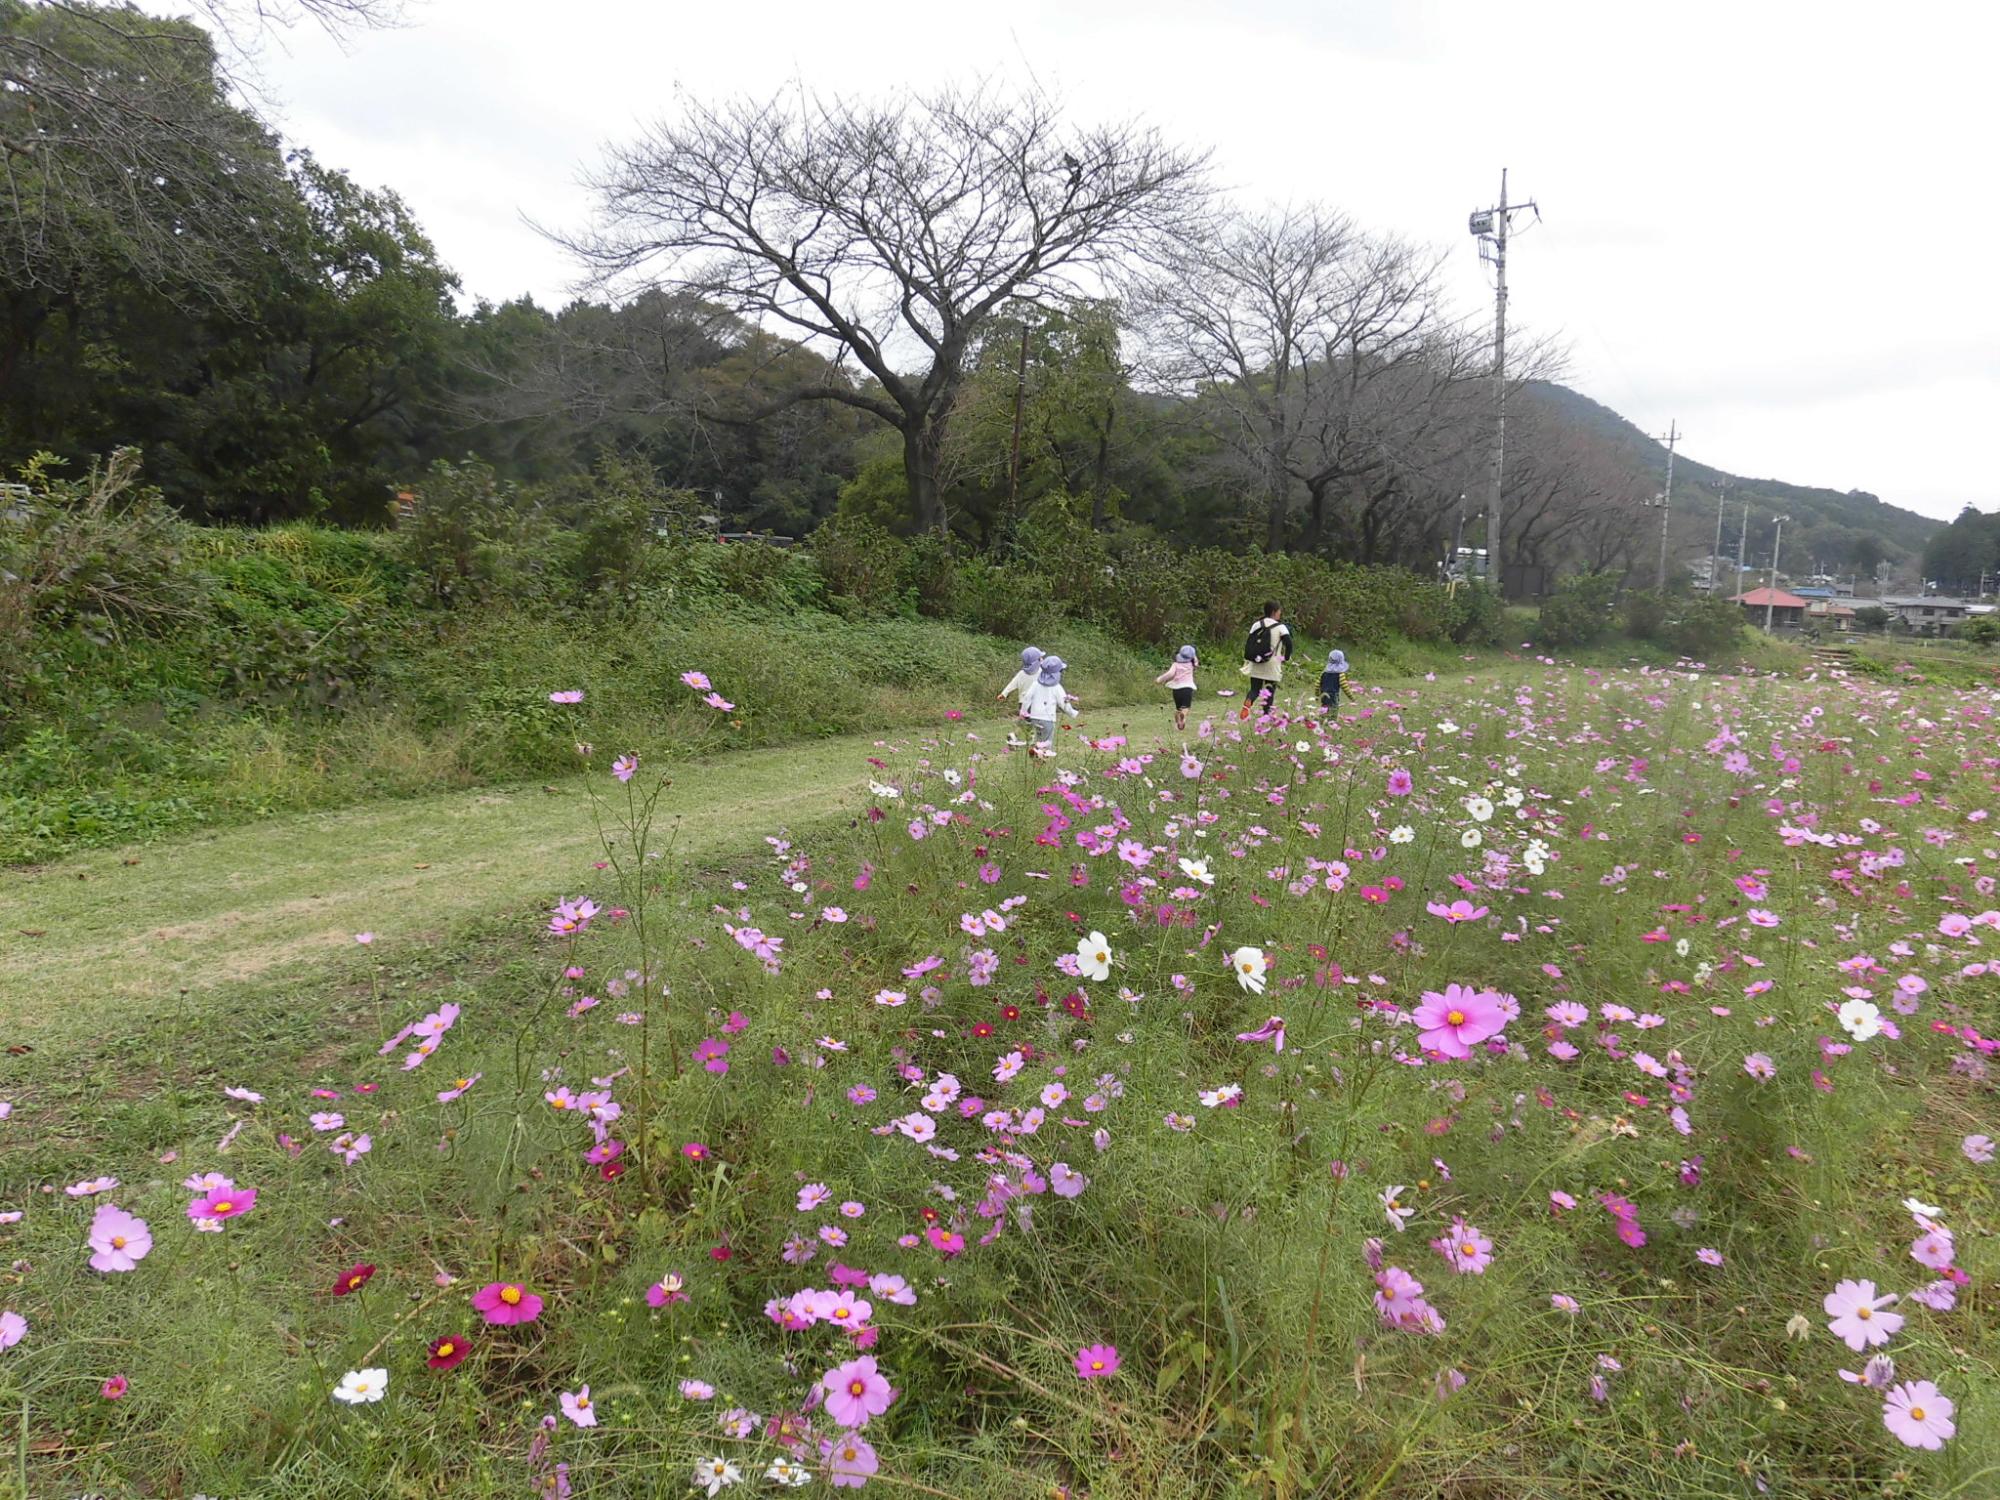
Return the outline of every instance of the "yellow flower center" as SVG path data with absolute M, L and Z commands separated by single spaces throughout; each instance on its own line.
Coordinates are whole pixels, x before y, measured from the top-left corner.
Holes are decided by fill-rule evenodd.
M 1909 1409 L 1909 1414 L 1912 1419 L 1920 1422 L 1925 1419 L 1925 1412 L 1922 1407 L 1914 1406 Z
M 121 1250 L 125 1248 L 127 1241 L 125 1237 L 121 1235 L 114 1235 L 111 1239 L 112 1248 Z
M 448 1340 L 439 1345 L 436 1352 L 438 1357 L 442 1358 L 451 1356 L 455 1351 L 456 1347 L 454 1343 Z
M 579 1410 L 585 1410 L 589 1409 L 591 1402 L 589 1396 L 580 1396 L 576 1401 L 576 1405 Z
M 1857 1310 L 1857 1317 L 1864 1321 L 1871 1319 L 1874 1311 L 1869 1307 L 1863 1306 Z
M 1475 1244 L 1468 1242 L 1461 1245 L 1461 1253 L 1467 1257 L 1475 1257 L 1478 1253 L 1478 1249 Z
M 1465 1013 L 1459 1010 L 1448 1011 L 1446 1018 L 1449 1025 L 1456 1026 L 1463 1025 L 1466 1019 Z
M 850 1394 L 856 1397 L 862 1396 L 865 1392 L 866 1387 L 864 1382 L 858 1379 L 851 1382 L 849 1388 Z
M 463 1089 L 470 1086 L 470 1080 L 466 1078 L 460 1078 L 455 1080 L 454 1087 L 458 1089 Z
M 1094 1371 L 1099 1371 L 1103 1370 L 1105 1366 L 1104 1361 L 1100 1360 L 1092 1360 L 1089 1367 Z
M 858 1449 L 850 1445 L 843 1449 L 842 1458 L 844 1462 L 855 1462 L 858 1458 Z M 1914 1413 L 1921 1419 L 1921 1410 Z
M 847 1308 L 835 1308 L 833 1315 L 836 1319 L 845 1319 L 851 1316 L 851 1309 Z
M 518 1305 L 522 1299 L 520 1288 L 513 1286 L 507 1286 L 502 1288 L 499 1294 L 500 1300 L 510 1306 Z
M 1103 951 L 1098 951 L 1095 955 L 1095 961 L 1100 964 L 1108 962 L 1109 954 Z
M 212 1211 L 217 1214 L 225 1214 L 231 1211 L 234 1206 L 233 1202 L 225 1199 L 212 1204 Z

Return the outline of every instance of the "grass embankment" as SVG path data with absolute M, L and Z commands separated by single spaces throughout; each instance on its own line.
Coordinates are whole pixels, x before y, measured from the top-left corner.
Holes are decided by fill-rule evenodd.
M 1870 687 L 1551 671 L 1535 667 L 1363 688 L 1340 726 L 1199 735 L 1185 776 L 1178 736 L 1041 764 L 953 735 L 842 747 L 880 822 L 838 814 L 777 849 L 678 771 L 649 827 L 644 793 L 600 779 L 607 850 L 550 829 L 499 918 L 426 917 L 385 889 L 378 948 L 330 947 L 240 981 L 192 956 L 186 999 L 13 1017 L 41 1040 L 14 1064 L 5 1139 L 12 1273 L 0 1294 L 31 1326 L 0 1367 L 32 1494 L 103 1488 L 295 1497 L 516 1495 L 562 1476 L 580 1495 L 685 1496 L 697 1460 L 734 1461 L 749 1491 L 788 1450 L 730 1412 L 797 1413 L 818 1377 L 859 1353 L 830 1321 L 781 1332 L 764 1304 L 836 1283 L 835 1262 L 902 1279 L 862 1289 L 893 1400 L 860 1431 L 882 1493 L 962 1496 L 1585 1497 L 1980 1495 L 2000 1461 L 1992 1172 L 1959 1148 L 1993 1116 L 1981 1057 L 1952 1033 L 1992 1007 L 1977 948 L 1938 924 L 1991 905 L 1955 858 L 1980 846 L 1967 814 L 1993 805 L 1980 702 Z M 1898 1294 L 1897 1381 L 1930 1380 L 1956 1408 L 1956 1434 L 1935 1454 L 1900 1444 L 1819 1304 L 1846 1277 Z M 1464 1058 L 1420 1052 L 1408 1012 L 1452 981 L 1519 999 L 1520 1020 Z M 156 1248 L 127 1274 L 86 1270 L 83 1231 L 105 1200 L 147 1218 Z M 261 1190 L 255 1210 L 210 1236 L 190 1228 L 181 1176 L 214 1169 Z M 584 1160 L 593 1132 L 543 1095 L 599 1080 L 618 1104 L 621 1177 Z M 1392 1327 L 1374 1308 L 1371 1254 L 1421 1280 L 1439 1331 Z M 1908 1295 L 1943 1278 L 1899 1199 L 1935 1204 L 1966 1282 L 1930 1308 Z M 467 1294 L 498 1275 L 547 1297 L 534 1324 L 487 1328 Z M 549 938 L 527 904 L 586 889 L 608 907 L 575 939 Z M 448 1001 L 464 1011 L 417 1071 L 380 1042 Z M 188 844 L 187 878 L 266 852 L 250 831 Z M 147 864 L 97 871 L 160 916 L 184 902 Z M 798 1459 L 825 1480 L 853 1444 L 821 1407 Z M 344 1370 L 382 1367 L 388 1399 L 352 1409 L 329 1397 Z M 1902 1032 L 1846 1031 L 1830 1004 L 1860 988 Z M 588 1383 L 600 1425 L 557 1424 L 543 1453 L 540 1419 Z M 111 924 L 48 963 L 68 1000 Z M 474 1357 L 446 1374 L 425 1367 L 426 1344 L 470 1335 Z M 1079 1379 L 1079 1348 L 1116 1345 L 1116 1375 Z M 335 1130 L 368 1132 L 372 1149 L 346 1164 L 327 1148 Z M 379 1268 L 361 1293 L 332 1296 L 334 1277 L 363 1261 Z M 692 1300 L 653 1309 L 644 1292 L 672 1272 Z M 122 1186 L 74 1200 L 60 1186 L 102 1172 Z M 1235 979 L 1236 949 L 1264 963 L 1262 994 Z

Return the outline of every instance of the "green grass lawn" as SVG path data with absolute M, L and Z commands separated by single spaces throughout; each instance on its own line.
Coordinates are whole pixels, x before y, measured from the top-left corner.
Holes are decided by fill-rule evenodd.
M 1039 764 L 1005 747 L 1005 720 L 716 757 L 651 774 L 356 807 L 10 873 L 0 886 L 5 1074 L 0 1142 L 0 1304 L 29 1322 L 0 1363 L 8 1493 L 323 1497 L 698 1494 L 697 1466 L 734 1465 L 726 1495 L 776 1492 L 785 1464 L 891 1495 L 1137 1497 L 1984 1497 L 2000 1472 L 1997 1168 L 1968 1144 L 2000 1119 L 1983 1037 L 2000 1031 L 1976 917 L 1991 908 L 1989 704 L 1946 688 L 1519 666 L 1362 683 L 1342 717 L 1171 735 L 1156 704 L 1087 718 L 1112 744 Z M 1866 1278 L 1904 1325 L 1867 1353 L 1831 1334 L 1822 1300 Z M 154 1247 L 129 1273 L 90 1270 L 83 1238 L 105 1202 L 143 1217 Z M 259 1193 L 253 1211 L 196 1233 L 183 1177 L 216 1171 Z M 859 1428 L 811 1393 L 865 1354 L 888 1390 Z M 1956 1431 L 1933 1452 L 1884 1424 L 1885 1394 L 1939 1416 L 1952 1403 Z M 533 1323 L 489 1327 L 468 1299 L 489 1281 L 546 1299 Z M 872 1347 L 835 1321 L 844 1265 L 862 1268 Z M 387 1398 L 350 1407 L 332 1398 L 345 1373 L 382 1369 Z M 1899 1395 L 1843 1382 L 1872 1352 L 1894 1357 Z M 434 1056 L 408 1069 L 411 1023 L 451 1008 Z M 588 895 L 600 909 L 572 935 L 551 935 L 546 907 Z M 470 1340 L 472 1358 L 444 1373 L 425 1363 L 435 1339 Z M 611 1156 L 583 1116 L 548 1097 L 593 1100 Z M 1956 1236 L 1926 1243 L 1906 1196 Z M 560 1414 L 588 1385 L 596 1426 Z M 332 1289 L 359 1264 L 376 1270 L 353 1296 Z

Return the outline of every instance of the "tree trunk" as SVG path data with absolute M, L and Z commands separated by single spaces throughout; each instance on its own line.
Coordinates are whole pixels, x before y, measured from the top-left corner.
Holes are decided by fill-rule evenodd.
M 1316 554 L 1320 549 L 1323 537 L 1327 495 L 1332 480 L 1308 481 L 1309 509 L 1308 527 L 1305 540 L 1305 551 Z
M 903 427 L 905 472 L 912 513 L 920 533 L 943 529 L 943 519 L 938 486 L 938 468 L 942 454 L 942 425 L 927 417 L 910 419 Z
M 1108 448 L 1116 414 L 1115 398 L 1107 399 L 1103 423 L 1099 431 L 1092 483 L 1092 512 L 1091 523 L 1094 530 L 1102 530 L 1104 524 L 1106 491 L 1108 468 Z

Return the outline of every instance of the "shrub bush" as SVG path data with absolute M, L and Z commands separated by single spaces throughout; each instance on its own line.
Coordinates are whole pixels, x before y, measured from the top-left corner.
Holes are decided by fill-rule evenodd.
M 1572 576 L 1562 581 L 1551 598 L 1543 605 L 1536 633 L 1536 644 L 1549 649 L 1567 649 L 1590 644 L 1601 638 L 1610 629 L 1612 604 L 1616 589 L 1616 579 L 1605 572 Z

